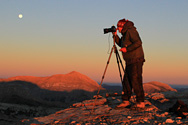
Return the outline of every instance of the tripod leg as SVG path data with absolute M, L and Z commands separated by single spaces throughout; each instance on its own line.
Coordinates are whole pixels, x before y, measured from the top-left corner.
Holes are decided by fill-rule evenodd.
M 115 50 L 116 52 L 115 51 L 116 55 L 116 58 L 118 66 L 120 76 L 121 82 L 122 84 L 123 79 L 122 78 L 121 69 L 120 68 L 118 55 L 117 50 Z
M 95 104 L 99 94 L 102 84 L 103 81 L 107 70 L 107 68 L 109 64 L 111 57 L 114 47 L 112 47 L 108 60 L 103 74 L 101 81 L 99 85 L 100 85 L 98 90 L 97 95 L 93 104 L 92 112 L 93 112 Z
M 105 76 L 108 65 L 110 61 L 111 57 L 114 47 L 112 47 L 110 54 L 108 59 L 107 64 L 104 71 L 101 81 L 99 85 L 100 85 L 100 87 L 97 93 L 97 95 L 98 95 L 103 81 Z
M 125 70 L 125 69 L 122 63 L 122 61 L 120 57 L 119 52 L 117 50 L 117 55 L 118 57 L 123 70 L 124 72 Z

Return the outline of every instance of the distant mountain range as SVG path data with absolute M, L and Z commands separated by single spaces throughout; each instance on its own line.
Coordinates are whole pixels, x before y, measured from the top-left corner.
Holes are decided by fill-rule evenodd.
M 159 92 L 174 91 L 178 91 L 170 86 L 170 85 L 163 83 L 155 81 L 153 81 L 151 82 L 145 83 L 143 84 L 144 90 L 146 93 L 154 93 Z M 119 84 L 120 85 L 110 84 L 103 84 L 103 86 L 102 84 L 103 88 L 110 90 L 120 91 L 122 90 L 122 86 Z
M 63 105 L 60 103 L 66 104 L 65 108 L 66 107 L 71 103 L 73 103 L 87 99 L 90 99 L 99 88 L 99 84 L 95 81 L 88 77 L 87 76 L 75 71 L 74 71 L 67 74 L 59 74 L 46 77 L 23 76 L 12 77 L 7 79 L 0 79 L 0 102 L 4 102 L 35 105 L 44 105 L 46 104 L 51 106 L 56 105 Z M 168 91 L 176 91 L 178 90 L 174 89 L 167 84 L 159 82 L 153 81 L 148 83 L 144 83 L 144 91 L 147 93 L 165 92 Z M 121 92 L 122 91 L 122 87 L 117 85 L 118 86 L 113 86 L 106 84 L 102 84 L 102 90 L 106 89 L 107 91 L 111 91 L 115 92 L 117 91 Z M 56 102 L 54 103 L 52 105 L 52 102 Z
M 13 77 L 6 79 L 0 79 L 0 102 L 16 104 L 24 104 L 34 106 L 43 106 L 62 107 L 66 107 L 73 103 L 82 101 L 87 99 L 91 99 L 96 92 L 99 88 L 99 84 L 85 75 L 75 71 L 74 71 L 67 74 L 60 74 L 47 77 L 22 76 Z
M 56 91 L 65 91 L 69 92 L 73 90 L 84 90 L 89 92 L 93 92 L 97 90 L 98 90 L 99 86 L 98 83 L 93 80 L 85 75 L 82 74 L 78 72 L 74 71 L 67 74 L 60 74 L 54 75 L 47 77 L 43 77 L 25 76 L 19 76 L 13 77 L 6 79 L 0 79 L 0 82 L 2 82 L 19 81 L 23 81 L 32 83 L 36 85 L 42 89 L 44 89 Z
M 177 92 L 177 90 L 172 88 L 170 85 L 160 82 L 154 81 L 146 83 L 143 84 L 144 90 L 146 93 L 153 93 L 160 92 L 173 91 Z

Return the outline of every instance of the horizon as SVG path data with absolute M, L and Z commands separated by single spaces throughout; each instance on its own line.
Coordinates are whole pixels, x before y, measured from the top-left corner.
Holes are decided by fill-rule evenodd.
M 5 78 L 0 78 L 1 79 L 7 79 L 15 77 L 40 77 L 38 78 L 42 77 L 41 78 L 45 77 L 49 77 L 57 75 L 64 75 L 69 74 L 73 72 L 80 73 L 76 71 L 71 71 L 71 72 L 64 74 L 55 74 L 47 76 L 16 76 Z M 122 83 L 120 82 L 102 82 L 102 85 L 107 84 L 105 85 L 116 86 L 122 86 Z M 183 87 L 188 88 L 188 84 L 178 84 L 164 83 L 170 85 L 172 87 L 181 88 L 185 88 Z M 165 82 L 157 81 L 149 81 L 147 82 L 143 82 L 143 84 L 151 82 L 158 82 L 163 83 Z M 92 80 L 94 80 L 92 78 L 91 78 L 86 75 L 81 73 L 83 76 L 84 75 Z M 95 81 L 94 79 L 95 82 L 99 84 L 100 86 L 101 81 Z
M 0 27 L 1 25 L 0 38 L 1 43 L 0 50 L 0 56 L 2 61 L 0 63 L 0 78 L 8 78 L 18 76 L 34 76 L 41 77 L 50 76 L 56 74 L 66 74 L 72 71 L 76 71 L 88 76 L 99 83 L 102 77 L 113 41 L 111 33 L 103 34 L 103 29 L 117 24 L 118 20 L 124 18 L 134 22 L 142 40 L 146 61 L 143 67 L 143 82 L 156 81 L 175 85 L 176 84 L 188 85 L 188 60 L 187 55 L 188 51 L 187 46 L 188 19 L 187 12 L 188 1 L 184 0 L 180 1 L 173 0 L 159 1 L 149 1 L 145 0 L 139 1 L 130 1 L 120 0 L 118 6 L 116 1 L 102 1 L 98 0 L 92 1 L 83 0 L 75 1 L 71 0 L 67 1 L 34 0 L 30 1 L 19 0 L 13 1 L 2 0 L 0 6 L 1 9 L 0 14 L 1 18 Z M 115 54 L 112 55 L 104 80 L 104 82 L 120 83 L 118 68 L 116 63 Z M 120 54 L 123 64 L 125 64 L 120 52 Z
M 180 84 L 172 84 L 164 83 L 167 84 L 173 88 L 188 88 L 188 85 Z M 107 84 L 105 85 L 116 86 L 122 86 L 122 83 L 102 83 L 102 85 Z M 145 82 L 142 84 L 148 83 L 150 82 Z M 99 82 L 96 83 L 101 84 Z M 152 82 L 154 81 L 149 81 Z M 159 82 L 161 81 L 156 81 Z

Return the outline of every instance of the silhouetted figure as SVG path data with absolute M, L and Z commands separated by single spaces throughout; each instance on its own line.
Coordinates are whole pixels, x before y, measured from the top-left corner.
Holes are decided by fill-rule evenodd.
M 145 99 L 144 94 L 143 85 L 142 74 L 142 70 L 143 64 L 145 61 L 144 54 L 142 46 L 142 42 L 140 37 L 135 27 L 133 22 L 132 22 L 128 20 L 122 19 L 118 21 L 117 25 L 117 29 L 122 35 L 121 39 L 117 34 L 117 30 L 116 32 L 112 32 L 114 40 L 119 47 L 121 47 L 120 52 L 121 50 L 124 59 L 126 63 L 125 73 L 122 84 L 124 93 L 122 96 L 122 100 L 123 100 L 122 104 L 121 104 L 116 107 L 126 107 L 130 105 L 130 103 L 129 101 L 132 93 L 132 89 L 133 89 L 135 94 L 136 94 L 136 102 L 135 106 L 140 108 L 144 108 L 145 107 L 144 100 Z

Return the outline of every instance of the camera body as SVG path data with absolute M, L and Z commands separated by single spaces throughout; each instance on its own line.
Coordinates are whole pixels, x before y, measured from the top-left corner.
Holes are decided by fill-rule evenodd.
M 113 26 L 110 28 L 105 28 L 104 30 L 104 34 L 111 32 L 116 32 L 116 28 L 117 27 Z

